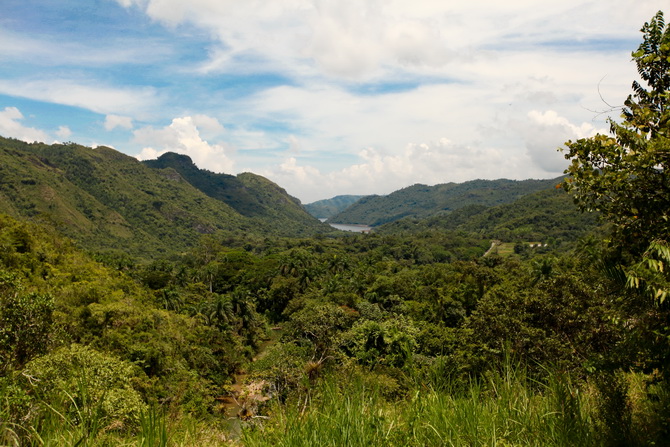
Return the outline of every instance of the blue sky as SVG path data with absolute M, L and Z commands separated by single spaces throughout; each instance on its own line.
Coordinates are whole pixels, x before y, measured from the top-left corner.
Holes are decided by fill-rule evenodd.
M 141 159 L 154 158 L 167 150 L 188 154 L 200 168 L 232 174 L 249 171 L 268 177 L 305 203 L 342 194 L 385 194 L 415 183 L 433 184 L 479 178 L 551 178 L 561 174 L 567 163 L 556 149 L 565 141 L 607 131 L 606 117 L 619 117 L 615 107 L 623 103 L 637 74 L 629 54 L 641 43 L 640 29 L 668 0 L 636 0 L 539 2 L 528 0 L 462 2 L 431 0 L 1 0 L 0 17 L 0 135 L 31 141 L 72 141 L 91 146 L 106 145 Z

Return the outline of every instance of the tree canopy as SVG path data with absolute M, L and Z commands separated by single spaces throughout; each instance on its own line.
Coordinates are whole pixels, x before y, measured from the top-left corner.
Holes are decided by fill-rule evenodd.
M 632 55 L 641 78 L 647 84 L 647 88 L 635 80 L 632 85 L 633 93 L 625 100 L 620 123 L 610 119 L 611 136 L 600 135 L 566 143 L 568 150 L 565 157 L 573 161 L 565 173 L 570 175 L 564 182 L 565 188 L 572 193 L 578 206 L 583 210 L 601 212 L 605 218 L 614 224 L 616 236 L 620 243 L 638 254 L 647 249 L 651 241 L 659 239 L 666 240 L 670 226 L 669 214 L 670 206 L 670 179 L 668 172 L 670 157 L 669 123 L 670 119 L 670 28 L 665 25 L 663 12 L 659 11 L 641 30 L 644 34 L 643 42 Z
M 670 231 L 670 177 L 667 172 L 670 162 L 670 28 L 664 22 L 663 11 L 659 12 L 642 27 L 643 41 L 632 56 L 643 84 L 637 81 L 632 84 L 633 93 L 625 100 L 619 123 L 610 118 L 610 128 L 612 136 L 600 135 L 566 143 L 568 150 L 565 157 L 573 161 L 565 173 L 570 175 L 563 183 L 565 189 L 573 194 L 576 204 L 584 211 L 599 211 L 614 226 L 612 245 L 629 256 L 625 268 L 628 286 L 645 289 L 663 302 L 668 293 L 667 265 L 670 261 L 670 250 L 668 246 L 668 235 Z

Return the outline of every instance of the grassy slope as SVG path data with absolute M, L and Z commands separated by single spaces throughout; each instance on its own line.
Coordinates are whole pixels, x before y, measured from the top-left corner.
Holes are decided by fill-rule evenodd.
M 229 231 L 260 235 L 307 236 L 331 231 L 330 227 L 307 214 L 298 200 L 288 195 L 282 188 L 262 177 L 248 173 L 236 177 L 199 170 L 189 158 L 172 154 L 173 159 L 163 164 L 142 163 L 111 148 L 101 147 L 94 149 L 74 144 L 59 145 L 29 144 L 17 140 L 0 138 L 0 211 L 18 217 L 49 223 L 88 249 L 120 248 L 132 254 L 147 257 L 184 250 L 195 243 L 201 235 L 218 231 Z

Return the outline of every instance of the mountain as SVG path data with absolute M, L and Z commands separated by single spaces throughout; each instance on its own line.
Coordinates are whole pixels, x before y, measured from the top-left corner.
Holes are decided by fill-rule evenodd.
M 157 169 L 108 147 L 89 148 L 72 143 L 51 145 L 0 138 L 0 212 L 16 217 L 48 223 L 87 249 L 101 250 L 113 247 L 144 257 L 183 250 L 195 243 L 202 234 L 224 231 L 232 231 L 263 235 L 272 234 L 284 236 L 310 235 L 328 230 L 325 226 L 302 210 L 297 202 L 272 182 L 252 174 L 239 175 L 240 194 L 230 193 L 229 202 L 237 202 L 237 208 L 223 200 L 211 196 L 194 186 L 172 167 Z M 291 215 L 300 215 L 299 221 L 288 224 Z M 249 205 L 244 204 L 246 197 L 254 198 Z
M 436 215 L 422 219 L 414 218 L 404 218 L 377 228 L 376 232 L 381 234 L 390 233 L 414 233 L 430 230 L 460 230 L 483 235 L 489 238 L 507 241 L 546 241 L 550 239 L 569 242 L 575 240 L 592 232 L 602 225 L 596 213 L 581 213 L 574 204 L 570 195 L 561 189 L 551 188 L 528 194 L 513 202 L 491 207 L 480 205 L 467 205 L 448 214 Z
M 327 220 L 332 223 L 355 224 L 361 224 L 376 226 L 395 221 L 405 217 L 426 217 L 440 213 L 444 214 L 469 205 L 480 205 L 488 207 L 512 202 L 530 193 L 553 187 L 562 179 L 542 180 L 525 180 L 521 181 L 501 179 L 499 180 L 475 180 L 462 183 L 449 183 L 432 186 L 417 184 L 397 191 L 385 196 L 368 196 L 361 199 L 346 209 Z
M 308 204 L 304 205 L 305 210 L 311 215 L 316 218 L 323 219 L 329 218 L 341 212 L 365 196 L 353 195 L 341 195 L 328 199 L 321 200 Z
M 154 169 L 173 169 L 185 180 L 193 186 L 208 196 L 225 203 L 238 213 L 255 221 L 260 225 L 269 223 L 286 234 L 303 235 L 326 228 L 304 210 L 299 200 L 287 194 L 285 190 L 262 176 L 250 173 L 243 173 L 236 176 L 211 172 L 203 169 L 199 169 L 188 156 L 174 153 L 167 153 L 154 160 L 143 161 L 144 165 Z

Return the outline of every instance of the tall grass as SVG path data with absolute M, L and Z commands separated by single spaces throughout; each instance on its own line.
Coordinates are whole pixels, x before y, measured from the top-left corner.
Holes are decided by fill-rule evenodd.
M 12 387 L 10 381 L 5 381 L 0 389 L 0 446 L 76 446 L 80 447 L 107 446 L 162 447 L 167 445 L 167 434 L 164 416 L 153 406 L 141 415 L 139 427 L 127 428 L 117 421 L 110 419 L 104 407 L 104 395 L 94 397 L 88 380 L 83 374 L 77 381 L 73 390 L 51 389 L 44 393 L 35 393 L 17 392 L 19 387 Z
M 402 397 L 388 393 L 388 383 L 364 372 L 334 373 L 286 404 L 275 403 L 269 410 L 269 417 L 244 422 L 241 437 L 236 439 L 226 421 L 215 416 L 205 420 L 185 414 L 166 415 L 160 407 L 150 406 L 141 416 L 138 427 L 131 430 L 118 429 L 110 425 L 98 403 L 90 398 L 82 381 L 75 398 L 66 392 L 57 393 L 21 408 L 29 408 L 30 418 L 18 418 L 11 412 L 18 407 L 10 403 L 9 388 L 0 388 L 0 446 L 116 446 L 141 447 L 245 445 L 250 447 L 347 446 L 567 446 L 666 445 L 670 407 L 668 388 L 661 384 L 649 387 L 646 376 L 620 373 L 620 378 L 607 377 L 578 385 L 562 374 L 548 372 L 548 379 L 540 383 L 527 377 L 523 368 L 508 365 L 469 384 L 443 375 L 437 388 L 424 382 Z
M 586 446 L 599 445 L 589 414 L 593 412 L 590 400 L 584 398 L 566 378 L 554 376 L 546 383 L 541 385 L 526 378 L 522 370 L 510 367 L 483 380 L 474 381 L 467 386 L 444 386 L 438 391 L 429 388 L 417 391 L 404 400 L 390 402 L 384 399 L 381 390 L 360 379 L 355 379 L 343 387 L 335 376 L 327 380 L 315 393 L 310 402 L 275 407 L 274 420 L 264 426 L 247 429 L 243 436 L 244 444 L 250 446 L 441 446 Z
M 156 406 L 151 406 L 148 410 L 141 415 L 140 422 L 140 430 L 137 436 L 136 447 L 166 447 L 168 442 L 168 435 L 165 414 L 159 410 Z
M 381 446 L 392 445 L 393 429 L 399 422 L 399 414 L 388 405 L 379 390 L 359 378 L 348 384 L 349 392 L 344 393 L 334 377 L 323 382 L 313 395 L 308 394 L 296 400 L 295 405 L 283 406 L 277 404 L 271 413 L 274 419 L 267 426 L 255 425 L 243 433 L 243 444 L 248 447 L 269 445 L 280 446 Z

